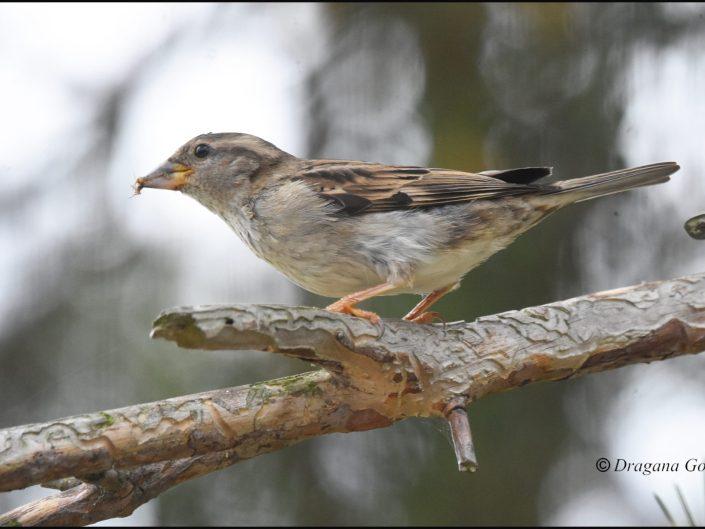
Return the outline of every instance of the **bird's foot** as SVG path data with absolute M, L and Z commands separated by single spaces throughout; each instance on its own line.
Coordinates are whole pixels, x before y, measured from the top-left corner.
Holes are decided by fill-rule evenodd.
M 325 308 L 329 311 L 346 314 L 361 318 L 366 319 L 378 327 L 381 322 L 380 316 L 373 312 L 361 309 L 349 304 L 340 304 L 336 302 Z
M 411 313 L 404 317 L 403 319 L 414 323 L 425 324 L 433 323 L 436 320 L 445 321 L 438 312 L 431 311 L 427 311 L 415 316 Z

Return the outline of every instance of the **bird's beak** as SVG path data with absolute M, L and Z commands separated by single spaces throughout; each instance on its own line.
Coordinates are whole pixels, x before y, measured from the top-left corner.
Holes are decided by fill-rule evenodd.
M 146 176 L 137 179 L 135 183 L 135 191 L 138 195 L 143 188 L 149 188 L 173 190 L 179 190 L 187 183 L 188 179 L 193 172 L 192 168 L 186 165 L 176 162 L 167 161 L 153 172 Z

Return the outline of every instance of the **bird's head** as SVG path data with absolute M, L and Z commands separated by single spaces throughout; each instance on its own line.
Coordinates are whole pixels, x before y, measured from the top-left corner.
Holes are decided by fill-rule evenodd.
M 294 157 L 279 149 L 270 143 L 255 136 L 239 133 L 210 133 L 197 136 L 182 146 L 164 163 L 149 175 L 136 179 L 135 190 L 138 195 L 143 188 L 179 190 L 195 198 L 211 209 L 219 209 L 237 197 L 246 196 L 252 187 L 254 179 L 262 170 L 273 167 Z

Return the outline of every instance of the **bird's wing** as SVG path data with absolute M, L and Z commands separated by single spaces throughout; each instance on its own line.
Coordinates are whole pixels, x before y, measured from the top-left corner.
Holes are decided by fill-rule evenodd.
M 543 186 L 531 183 L 551 173 L 551 168 L 527 168 L 477 173 L 469 173 L 444 169 L 403 166 L 390 166 L 379 164 L 330 160 L 316 160 L 306 164 L 294 178 L 304 182 L 322 196 L 340 205 L 339 213 L 356 214 L 436 206 L 466 202 L 479 199 L 490 199 L 542 191 Z

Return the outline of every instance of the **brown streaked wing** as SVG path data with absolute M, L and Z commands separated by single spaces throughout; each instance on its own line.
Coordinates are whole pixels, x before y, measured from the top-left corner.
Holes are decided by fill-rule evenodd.
M 537 184 L 521 184 L 503 180 L 502 175 L 509 172 L 514 178 L 521 169 L 495 172 L 491 175 L 461 172 L 452 170 L 406 166 L 391 166 L 362 162 L 327 160 L 315 160 L 303 167 L 297 177 L 307 183 L 321 195 L 340 205 L 339 213 L 356 214 L 439 206 L 481 199 L 490 199 L 524 194 L 541 191 L 544 187 Z M 528 168 L 534 178 L 548 174 L 551 169 L 537 168 Z

